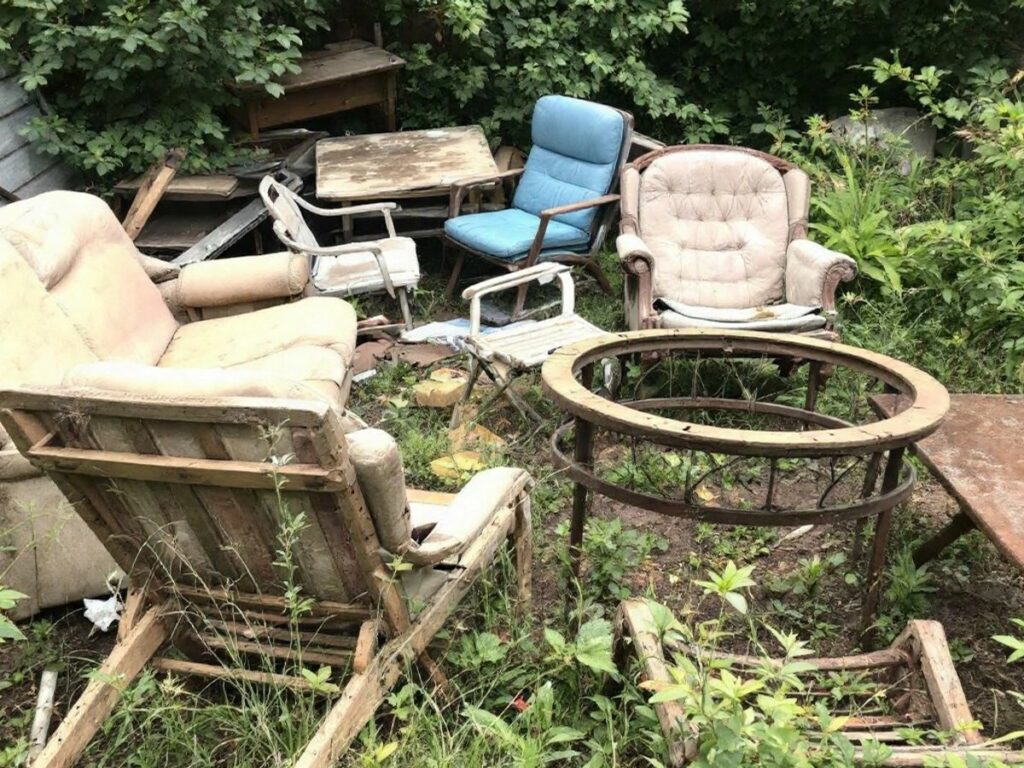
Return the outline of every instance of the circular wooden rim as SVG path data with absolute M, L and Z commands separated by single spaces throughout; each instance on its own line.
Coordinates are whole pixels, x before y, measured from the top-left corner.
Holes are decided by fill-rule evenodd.
M 795 335 L 709 329 L 657 329 L 602 335 L 563 347 L 552 354 L 541 368 L 544 389 L 561 409 L 580 419 L 618 433 L 654 439 L 660 444 L 745 455 L 784 456 L 822 456 L 871 453 L 909 445 L 936 431 L 949 409 L 949 396 L 944 386 L 931 376 L 906 363 L 881 354 L 845 345 Z M 580 370 L 603 358 L 635 354 L 678 351 L 699 352 L 715 356 L 762 356 L 801 360 L 845 367 L 873 376 L 893 391 L 910 398 L 910 404 L 895 416 L 868 424 L 805 431 L 749 430 L 703 425 L 642 412 L 593 393 L 578 380 Z

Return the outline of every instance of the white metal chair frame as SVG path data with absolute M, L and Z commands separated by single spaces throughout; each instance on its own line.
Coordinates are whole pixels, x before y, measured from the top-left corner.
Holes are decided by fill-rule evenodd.
M 535 409 L 511 388 L 512 381 L 521 374 L 541 364 L 557 349 L 568 344 L 606 333 L 575 313 L 575 288 L 569 265 L 547 262 L 483 281 L 465 289 L 461 296 L 470 302 L 470 331 L 465 341 L 470 357 L 469 379 L 461 403 L 467 402 L 482 371 L 498 386 L 477 412 L 477 418 L 504 394 L 525 419 L 537 422 L 543 421 Z M 531 282 L 546 283 L 556 278 L 560 281 L 561 310 L 557 316 L 487 334 L 481 334 L 481 300 L 487 295 L 520 287 Z M 460 408 L 453 411 L 452 426 L 457 426 L 460 419 Z M 502 374 L 495 361 L 507 368 L 507 373 Z
M 292 204 L 294 213 L 302 218 L 301 209 L 320 216 L 333 218 L 376 212 L 382 213 L 389 239 L 397 237 L 391 213 L 399 207 L 396 202 L 380 202 L 335 208 L 323 208 L 312 204 L 268 175 L 260 183 L 259 191 L 269 212 L 274 219 L 273 230 L 281 242 L 291 251 L 308 255 L 311 260 L 310 267 L 314 287 L 318 261 L 323 257 L 335 257 L 353 253 L 371 253 L 380 271 L 385 290 L 390 297 L 398 299 L 406 330 L 413 327 L 407 288 L 394 286 L 382 249 L 375 241 L 342 244 L 333 246 L 322 246 L 317 243 L 302 243 L 295 239 L 300 235 L 288 231 L 280 206 Z M 348 295 L 346 291 L 333 293 L 326 291 L 326 295 Z M 310 232 L 310 239 L 316 241 Z

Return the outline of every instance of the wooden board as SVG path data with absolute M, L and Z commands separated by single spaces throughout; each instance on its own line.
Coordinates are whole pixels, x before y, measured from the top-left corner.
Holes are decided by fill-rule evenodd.
M 1024 452 L 1019 445 L 1024 431 L 1024 395 L 955 394 L 950 396 L 950 413 L 938 431 L 912 446 L 914 452 L 978 527 L 1007 559 L 1024 571 Z M 894 397 L 881 395 L 871 398 L 872 406 L 885 416 L 901 409 L 894 406 Z
M 237 177 L 225 174 L 212 174 L 210 175 L 179 175 L 174 178 L 167 187 L 164 194 L 165 199 L 180 199 L 198 197 L 229 198 L 239 185 Z M 121 182 L 114 187 L 116 192 L 127 193 L 133 193 L 138 190 L 144 179 L 144 174 L 135 178 Z
M 316 193 L 318 198 L 331 201 L 379 200 L 446 195 L 454 182 L 471 177 L 494 175 L 498 172 L 485 135 L 480 127 L 476 125 L 426 130 L 330 138 L 318 142 L 316 153 L 317 181 Z
M 406 62 L 401 58 L 383 49 L 361 40 L 351 40 L 327 50 L 315 51 L 304 56 L 299 62 L 301 72 L 287 75 L 275 80 L 289 92 L 336 83 L 370 74 L 390 71 L 404 67 Z M 237 87 L 238 92 L 246 93 L 263 91 L 263 85 L 246 85 Z
M 19 86 L 16 75 L 9 75 L 0 70 L 0 187 L 22 199 L 46 191 L 71 187 L 75 175 L 55 157 L 39 152 L 21 133 L 27 123 L 40 114 L 33 98 Z M 4 204 L 4 199 L 0 197 L 0 205 Z

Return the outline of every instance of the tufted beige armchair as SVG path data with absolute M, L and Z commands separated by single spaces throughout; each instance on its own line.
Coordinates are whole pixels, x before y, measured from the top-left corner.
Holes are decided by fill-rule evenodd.
M 621 233 L 616 245 L 625 274 L 626 312 L 629 329 L 697 327 L 710 327 L 802 333 L 834 340 L 835 293 L 839 283 L 850 280 L 857 274 L 855 260 L 806 239 L 810 192 L 810 178 L 795 165 L 774 156 L 744 148 L 713 145 L 670 146 L 643 155 L 622 171 Z

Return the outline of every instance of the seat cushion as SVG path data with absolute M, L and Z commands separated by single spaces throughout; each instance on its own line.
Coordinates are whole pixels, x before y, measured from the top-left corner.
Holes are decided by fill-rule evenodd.
M 343 295 L 352 295 L 383 290 L 385 286 L 376 258 L 370 251 L 346 254 L 334 257 L 321 257 L 317 259 L 313 280 L 315 286 L 322 292 Z M 415 243 L 411 238 L 397 237 L 383 239 L 372 243 L 380 247 L 393 285 L 397 287 L 415 288 L 421 278 Z
M 543 97 L 536 103 L 531 124 L 532 147 L 511 206 L 536 215 L 546 209 L 599 197 L 610 192 L 616 179 L 626 131 L 626 123 L 622 114 L 611 107 L 578 99 L 555 95 Z M 555 220 L 588 232 L 599 209 L 591 208 L 555 216 Z
M 350 304 L 340 299 L 324 297 L 309 297 L 296 302 L 266 308 L 250 313 L 194 322 L 180 327 L 157 365 L 170 368 L 236 368 L 284 373 L 319 389 L 334 405 L 343 406 L 346 398 L 356 335 L 356 315 Z
M 739 151 L 709 149 L 674 152 L 656 159 L 641 176 L 639 192 L 639 225 L 641 238 L 654 255 L 653 295 L 704 307 L 737 308 L 759 307 L 782 299 L 789 229 L 789 210 L 786 188 L 781 174 L 765 159 Z
M 539 217 L 525 211 L 512 208 L 506 210 L 465 215 L 449 220 L 445 223 L 445 234 L 453 240 L 473 250 L 506 260 L 515 261 L 524 258 L 532 245 L 540 222 Z M 586 251 L 589 245 L 589 233 L 556 220 L 551 220 L 548 225 L 543 242 L 543 250 L 555 250 Z
M 663 299 L 655 301 L 655 308 L 661 311 L 661 321 L 665 328 L 714 328 L 740 330 L 755 330 L 798 333 L 816 330 L 825 326 L 826 320 L 818 307 L 798 305 L 788 303 L 744 309 L 723 309 L 695 306 Z

